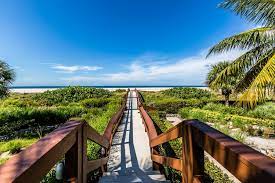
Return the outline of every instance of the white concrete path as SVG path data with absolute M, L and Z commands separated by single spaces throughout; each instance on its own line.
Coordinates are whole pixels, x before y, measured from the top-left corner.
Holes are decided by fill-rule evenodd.
M 107 170 L 108 170 L 100 180 L 99 182 L 144 182 L 148 183 L 153 182 L 167 182 L 164 176 L 159 173 L 159 171 L 153 171 L 151 158 L 150 153 L 149 140 L 147 134 L 143 125 L 141 116 L 137 107 L 137 96 L 135 91 L 130 91 L 128 96 L 127 105 L 127 109 L 124 113 L 124 116 L 113 139 L 109 160 L 107 166 Z

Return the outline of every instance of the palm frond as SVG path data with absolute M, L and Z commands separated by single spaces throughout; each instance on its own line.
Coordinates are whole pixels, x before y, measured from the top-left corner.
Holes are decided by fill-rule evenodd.
M 256 47 L 262 44 L 267 43 L 274 44 L 275 38 L 275 29 L 270 27 L 264 27 L 260 28 L 256 28 L 230 37 L 226 38 L 214 46 L 210 49 L 208 54 L 207 57 L 214 54 L 221 53 L 234 49 L 238 48 L 241 49 L 250 49 L 254 47 Z
M 256 102 L 261 101 L 266 98 L 266 96 L 270 93 L 266 91 L 268 90 L 267 89 L 274 88 L 275 82 L 275 54 L 273 54 L 267 61 L 265 65 L 257 75 L 245 92 L 242 94 L 238 100 L 239 103 L 245 106 L 249 107 L 253 107 L 258 103 Z M 274 92 L 274 90 L 273 89 L 273 94 Z
M 256 64 L 255 64 L 250 68 L 248 72 L 246 72 L 245 77 L 240 81 L 236 87 L 236 92 L 241 92 L 247 89 L 250 85 L 261 72 L 263 72 L 263 69 L 273 56 L 274 57 L 275 52 L 275 48 L 272 49 L 274 50 L 271 50 L 260 59 L 258 60 Z M 272 69 L 272 65 L 271 64 L 271 68 L 268 69 Z M 275 77 L 275 73 L 273 76 Z M 272 76 L 272 71 L 271 74 Z M 264 86 L 259 86 L 262 87 Z
M 240 73 L 244 73 L 247 70 L 252 67 L 255 62 L 260 58 L 267 53 L 268 53 L 274 49 L 272 44 L 267 43 L 262 45 L 261 45 L 254 48 L 242 55 L 235 60 L 223 70 L 219 73 L 215 79 L 215 80 L 210 83 L 210 86 L 214 88 L 217 87 L 219 87 L 227 77 L 236 75 Z
M 218 6 L 231 10 L 242 17 L 244 17 L 249 21 L 253 22 L 257 24 L 261 24 L 267 26 L 274 26 L 275 24 L 275 1 L 273 0 L 226 0 Z

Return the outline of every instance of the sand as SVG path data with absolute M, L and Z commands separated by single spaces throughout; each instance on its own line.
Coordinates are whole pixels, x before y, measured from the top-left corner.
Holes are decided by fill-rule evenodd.
M 41 93 L 46 91 L 60 89 L 58 88 L 17 88 L 9 90 L 13 93 Z M 145 88 L 137 88 L 138 90 L 145 91 L 159 91 L 169 89 L 173 87 L 147 87 Z M 117 87 L 119 88 L 102 88 L 110 91 L 112 91 L 120 89 L 128 89 L 126 88 L 121 88 Z M 136 88 L 130 88 L 132 90 Z

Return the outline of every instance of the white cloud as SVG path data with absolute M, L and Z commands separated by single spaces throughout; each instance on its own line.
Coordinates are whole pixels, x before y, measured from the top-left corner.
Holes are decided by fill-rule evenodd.
M 87 84 L 96 85 L 94 84 L 105 85 L 202 85 L 204 82 L 210 65 L 222 61 L 235 59 L 243 53 L 243 51 L 237 50 L 230 52 L 218 55 L 213 56 L 206 59 L 207 50 L 204 50 L 196 55 L 188 57 L 176 59 L 167 60 L 167 62 L 158 62 L 159 58 L 157 57 L 155 58 L 156 62 L 152 61 L 148 62 L 147 60 L 141 59 L 142 57 L 131 62 L 126 72 L 107 73 L 97 76 L 78 76 L 62 78 L 62 80 L 72 83 L 79 83 L 84 82 Z
M 96 66 L 81 66 L 79 65 L 67 66 L 60 64 L 55 64 L 57 65 L 53 65 L 51 68 L 56 70 L 57 72 L 68 73 L 72 73 L 80 71 L 95 71 L 101 69 L 102 69 L 102 67 Z

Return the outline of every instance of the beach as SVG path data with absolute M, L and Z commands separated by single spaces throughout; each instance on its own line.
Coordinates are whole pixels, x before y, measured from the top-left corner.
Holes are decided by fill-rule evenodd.
M 41 93 L 47 91 L 55 90 L 57 89 L 61 89 L 59 88 L 13 88 L 9 90 L 13 93 Z M 173 87 L 140 87 L 142 88 L 136 87 L 138 90 L 145 91 L 160 91 L 172 88 Z M 104 87 L 102 88 L 110 91 L 114 91 L 120 89 L 129 89 L 124 87 L 123 88 L 121 87 L 113 88 L 115 87 L 110 88 L 106 87 L 105 89 Z M 134 90 L 136 88 L 134 87 L 129 87 L 130 90 Z

